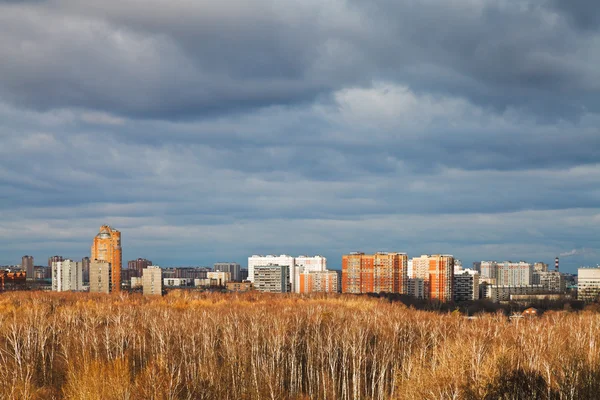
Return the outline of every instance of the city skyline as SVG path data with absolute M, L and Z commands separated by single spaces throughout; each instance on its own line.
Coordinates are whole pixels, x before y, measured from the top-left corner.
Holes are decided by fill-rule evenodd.
M 407 251 L 410 255 L 450 253 L 468 263 L 482 259 L 544 261 L 575 251 L 571 257 L 561 257 L 564 272 L 582 265 L 596 265 L 600 260 L 599 128 L 600 114 L 600 24 L 594 2 L 464 0 L 415 2 L 355 1 L 154 2 L 144 9 L 129 0 L 105 0 L 101 6 L 67 0 L 0 2 L 0 129 L 0 214 L 0 263 L 15 264 L 27 253 L 39 260 L 58 253 L 78 260 L 87 254 L 89 234 L 106 222 L 124 231 L 124 259 L 146 258 L 163 265 L 211 264 L 218 261 L 242 261 L 252 253 L 324 254 L 338 270 L 340 256 L 350 251 Z

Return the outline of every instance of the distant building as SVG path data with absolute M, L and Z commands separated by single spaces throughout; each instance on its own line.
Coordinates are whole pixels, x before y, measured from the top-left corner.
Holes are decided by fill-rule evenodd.
M 34 257 L 32 256 L 26 255 L 22 257 L 22 265 L 21 263 L 22 268 L 26 273 L 27 279 L 35 279 L 34 268 Z
M 454 267 L 454 257 L 451 255 L 433 255 L 429 257 L 429 287 L 428 298 L 432 300 L 438 300 L 442 302 L 447 302 L 453 299 Z
M 306 271 L 325 271 L 326 269 L 327 261 L 325 257 L 319 256 L 301 256 L 295 257 L 283 254 L 285 255 L 268 255 L 264 256 L 260 255 L 254 255 L 248 258 L 248 281 L 254 281 L 254 270 L 255 266 L 273 265 L 288 266 L 288 282 L 292 291 L 299 292 L 297 280 L 299 273 Z
M 253 265 L 254 279 L 254 285 L 255 289 L 261 292 L 281 293 L 285 293 L 289 292 L 289 281 L 288 277 L 289 265 L 281 265 L 272 264 L 268 265 Z
M 560 272 L 556 271 L 546 271 L 542 272 L 536 272 L 532 273 L 538 278 L 534 279 L 534 284 L 538 284 L 544 286 L 549 292 L 556 293 L 564 293 L 566 290 L 566 282 L 563 276 Z
M 426 299 L 426 291 L 427 287 L 425 284 L 425 279 L 419 278 L 408 278 L 407 286 L 407 290 L 406 294 L 412 297 L 419 299 Z
M 206 279 L 208 272 L 212 272 L 212 269 L 207 267 L 177 267 L 175 268 L 163 268 L 163 279 L 187 279 L 191 282 L 195 279 Z
M 396 253 L 380 252 L 373 254 L 367 254 L 359 252 L 355 252 L 342 256 L 342 293 L 396 293 L 405 294 L 408 278 L 407 274 L 408 260 L 406 253 Z
M 470 301 L 479 299 L 479 274 L 477 271 L 469 269 L 464 269 L 458 272 L 455 269 L 453 293 L 454 301 Z
M 104 225 L 100 227 L 99 233 L 94 238 L 91 248 L 91 261 L 103 261 L 110 263 L 112 284 L 111 290 L 118 293 L 121 289 L 122 252 L 121 243 L 121 232 L 107 225 Z
M 226 284 L 226 288 L 228 291 L 235 292 L 245 292 L 253 290 L 254 288 L 252 283 L 248 281 L 244 282 L 227 282 Z
M 298 293 L 311 293 L 315 292 L 330 293 L 338 293 L 338 275 L 336 271 L 306 271 L 299 274 L 298 279 Z
M 130 280 L 130 288 L 132 289 L 136 289 L 143 288 L 143 278 L 141 277 L 131 277 Z
M 240 271 L 240 280 L 243 282 L 248 280 L 248 269 L 246 269 L 242 268 Z
M 237 281 L 235 282 L 241 281 L 240 266 L 238 263 L 230 262 L 221 262 L 213 264 L 213 272 L 228 272 L 230 275 L 230 281 Z
M 111 293 L 113 289 L 112 267 L 110 263 L 106 261 L 95 260 L 90 262 L 90 292 L 95 293 Z
M 158 266 L 148 266 L 142 270 L 142 279 L 143 295 L 162 295 L 162 285 L 163 281 L 162 274 L 162 269 Z
M 164 269 L 163 271 L 163 283 L 165 287 L 182 287 L 193 286 L 194 284 L 194 279 L 192 278 L 164 278 Z
M 540 285 L 520 286 L 498 285 L 489 285 L 487 287 L 486 294 L 487 298 L 494 302 L 509 301 L 512 295 L 523 295 L 538 294 L 543 293 L 547 291 L 547 289 Z
M 481 261 L 480 263 L 479 261 L 480 274 L 480 278 L 486 280 L 490 279 L 495 281 L 497 278 L 498 265 L 496 261 Z
M 577 298 L 582 301 L 589 302 L 600 300 L 600 267 L 593 268 L 587 267 L 583 267 L 578 269 L 578 285 Z
M 225 286 L 228 281 L 230 281 L 230 273 L 228 272 L 223 272 L 219 271 L 215 272 L 211 272 L 207 272 L 207 279 L 211 280 L 211 286 Z
M 148 267 L 153 265 L 152 261 L 148 260 L 144 258 L 140 258 L 128 261 L 128 268 L 130 277 L 143 277 L 143 270 Z
M 516 262 L 505 261 L 497 264 L 497 285 L 504 286 L 527 286 L 533 284 L 533 272 L 531 264 L 522 261 Z
M 64 261 L 64 258 L 61 256 L 56 255 L 54 256 L 49 257 L 48 262 L 48 271 L 51 271 L 52 267 L 52 264 L 55 262 Z
M 26 285 L 26 271 L 14 271 L 4 270 L 0 272 L 0 291 L 4 291 L 24 289 Z
M 90 263 L 90 258 L 85 256 L 82 260 L 82 269 L 83 283 L 88 285 L 89 281 Z
M 533 264 L 533 272 L 547 272 L 548 270 L 548 264 L 541 262 L 537 262 Z
M 72 291 L 81 291 L 83 288 L 83 278 L 82 263 L 67 259 L 67 260 L 55 262 L 52 265 L 52 290 L 57 292 Z

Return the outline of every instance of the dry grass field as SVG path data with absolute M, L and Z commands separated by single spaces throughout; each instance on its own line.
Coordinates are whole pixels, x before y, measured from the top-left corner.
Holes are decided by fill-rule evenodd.
M 8 399 L 389 399 L 591 399 L 600 397 L 600 315 L 590 312 L 548 312 L 539 318 L 510 321 L 501 314 L 487 314 L 475 319 L 467 319 L 458 314 L 417 311 L 387 300 L 349 296 L 310 297 L 250 294 L 238 295 L 175 292 L 163 298 L 146 299 L 140 295 L 104 295 L 13 292 L 0 294 L 0 398 Z

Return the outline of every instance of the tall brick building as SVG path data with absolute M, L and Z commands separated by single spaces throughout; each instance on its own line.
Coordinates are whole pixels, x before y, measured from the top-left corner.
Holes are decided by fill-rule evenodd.
M 94 239 L 91 249 L 91 261 L 104 261 L 110 263 L 111 268 L 112 290 L 114 292 L 119 292 L 121 288 L 122 251 L 121 248 L 121 233 L 118 231 L 107 225 L 103 225 Z M 90 281 L 92 280 L 91 271 L 90 273 Z
M 342 256 L 342 293 L 381 293 L 381 292 L 405 294 L 407 287 L 407 266 L 408 258 L 405 253 L 394 253 L 380 252 L 373 254 L 367 254 L 357 252 Z

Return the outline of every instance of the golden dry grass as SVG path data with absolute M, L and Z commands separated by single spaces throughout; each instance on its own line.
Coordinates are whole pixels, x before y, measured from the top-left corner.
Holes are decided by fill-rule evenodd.
M 163 298 L 144 298 L 139 295 L 104 295 L 13 292 L 0 295 L 0 399 L 13 399 L 317 399 L 595 399 L 600 391 L 600 315 L 591 312 L 571 313 L 550 312 L 538 319 L 511 322 L 499 314 L 483 315 L 473 321 L 454 313 L 442 314 L 408 309 L 400 303 L 355 296 L 315 296 L 309 297 L 250 294 L 236 295 L 175 292 Z

